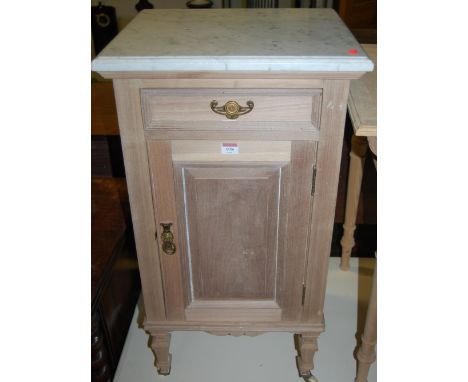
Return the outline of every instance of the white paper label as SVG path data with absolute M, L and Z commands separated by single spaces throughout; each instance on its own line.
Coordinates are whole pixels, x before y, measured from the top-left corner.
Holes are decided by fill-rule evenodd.
M 239 154 L 239 148 L 237 143 L 222 143 L 221 146 L 221 154 L 234 155 Z

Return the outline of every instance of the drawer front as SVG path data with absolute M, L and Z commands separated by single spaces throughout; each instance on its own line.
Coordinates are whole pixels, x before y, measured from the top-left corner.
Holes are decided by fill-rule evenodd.
M 322 93 L 320 89 L 141 89 L 141 98 L 144 126 L 146 130 L 151 130 L 228 131 L 238 131 L 305 132 L 318 133 Z M 233 119 L 212 110 L 211 102 L 216 100 L 218 109 L 222 108 L 228 101 L 235 101 L 248 112 Z M 248 101 L 253 101 L 253 107 L 248 111 Z

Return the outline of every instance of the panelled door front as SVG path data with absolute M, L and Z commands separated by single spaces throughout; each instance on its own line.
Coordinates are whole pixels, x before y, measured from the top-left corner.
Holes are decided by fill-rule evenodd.
M 161 257 L 167 317 L 171 319 L 202 322 L 217 321 L 263 321 L 300 320 L 302 308 L 302 293 L 312 200 L 311 192 L 313 168 L 316 155 L 316 143 L 307 141 L 168 141 L 148 140 L 147 144 L 150 161 L 156 224 Z M 235 150 L 223 150 L 232 146 Z

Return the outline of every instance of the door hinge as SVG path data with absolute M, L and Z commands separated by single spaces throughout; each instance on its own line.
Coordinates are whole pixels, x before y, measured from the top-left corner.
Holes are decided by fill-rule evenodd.
M 304 306 L 305 300 L 306 287 L 304 283 L 302 286 L 302 300 L 301 305 Z
M 317 169 L 315 164 L 313 167 L 312 180 L 311 195 L 313 196 L 315 193 L 315 187 L 316 177 Z

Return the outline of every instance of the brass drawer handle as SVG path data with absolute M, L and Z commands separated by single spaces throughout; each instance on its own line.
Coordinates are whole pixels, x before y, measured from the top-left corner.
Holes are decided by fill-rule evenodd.
M 226 102 L 224 106 L 218 107 L 218 102 L 214 99 L 210 104 L 211 108 L 214 112 L 219 114 L 224 115 L 229 119 L 237 119 L 241 115 L 247 114 L 253 110 L 254 106 L 254 102 L 250 100 L 247 103 L 247 107 L 241 106 L 235 101 L 230 101 Z
M 163 231 L 161 236 L 162 242 L 162 250 L 168 255 L 173 255 L 176 251 L 176 246 L 174 243 L 174 238 L 173 234 L 170 230 L 172 223 L 161 223 L 162 228 L 163 226 Z

